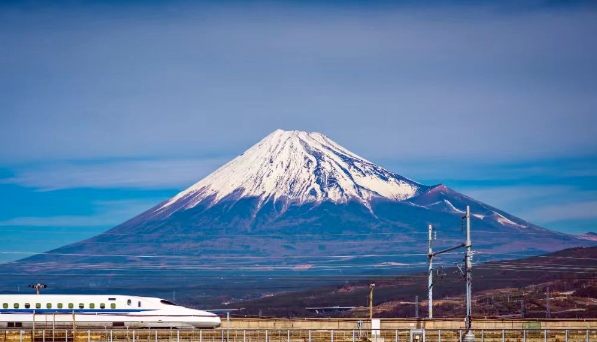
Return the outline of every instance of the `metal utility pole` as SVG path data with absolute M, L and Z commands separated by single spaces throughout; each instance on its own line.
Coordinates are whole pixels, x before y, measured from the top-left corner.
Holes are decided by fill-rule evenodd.
M 433 229 L 431 223 L 428 226 L 428 318 L 433 318 L 433 290 L 432 292 L 433 286 L 433 261 L 432 263 L 433 257 L 432 247 L 433 235 Z
M 471 303 L 472 290 L 471 292 L 472 282 L 472 255 L 471 246 L 472 246 L 470 234 L 470 207 L 467 205 L 465 219 L 466 217 L 466 237 L 465 246 L 466 250 L 465 259 L 465 267 L 466 275 L 465 273 L 466 283 L 466 333 L 464 337 L 464 342 L 475 342 L 475 337 L 471 330 L 472 321 L 471 320 L 472 316 Z
M 370 321 L 373 317 L 373 290 L 375 286 L 375 284 L 373 283 L 371 284 L 370 285 L 369 299 L 370 315 L 369 314 Z
M 551 318 L 550 307 L 550 294 L 549 287 L 547 287 L 546 292 L 546 318 Z
M 465 256 L 465 269 L 464 273 L 466 282 L 466 332 L 463 341 L 468 342 L 475 342 L 475 337 L 471 330 L 472 324 L 471 302 L 472 268 L 472 246 L 470 232 L 470 207 L 466 205 L 466 215 L 461 218 L 466 220 L 466 238 L 465 243 L 434 253 L 432 249 L 433 229 L 431 225 L 428 226 L 428 238 L 429 242 L 428 249 L 428 264 L 429 268 L 428 281 L 429 309 L 429 318 L 433 318 L 432 313 L 433 315 L 432 307 L 433 303 L 432 294 L 433 281 L 432 277 L 433 269 L 432 258 L 437 255 L 448 252 L 463 247 L 466 249 Z
M 418 318 L 419 318 L 419 298 L 420 297 L 416 296 L 415 301 L 415 317 Z
M 227 324 L 227 341 L 229 341 L 230 324 L 230 311 L 228 311 L 226 312 Z
M 452 251 L 459 248 L 465 247 L 467 244 L 463 243 L 457 246 L 453 247 L 434 253 L 432 250 L 432 241 L 436 239 L 435 233 L 436 232 L 432 225 L 428 225 L 428 237 L 429 241 L 428 248 L 428 264 L 429 268 L 428 272 L 428 289 L 429 311 L 429 318 L 433 318 L 433 294 L 432 290 L 433 286 L 433 265 L 432 261 L 434 256 L 448 252 Z
M 47 286 L 46 284 L 42 284 L 38 283 L 36 284 L 32 284 L 28 286 L 31 288 L 35 288 L 36 290 L 36 294 L 39 295 L 40 293 L 40 289 L 43 288 L 47 288 Z

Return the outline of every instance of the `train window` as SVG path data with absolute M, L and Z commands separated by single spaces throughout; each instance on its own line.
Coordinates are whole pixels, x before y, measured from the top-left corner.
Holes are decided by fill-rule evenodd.
M 3 303 L 3 308 L 6 309 L 8 308 L 8 304 L 7 303 Z
M 138 301 L 138 307 L 141 307 L 141 301 Z
M 58 303 L 57 306 L 60 310 L 61 309 L 63 308 L 63 304 L 62 303 Z
M 116 304 L 115 303 L 111 303 L 110 305 L 111 309 L 116 309 Z
M 108 298 L 109 301 L 114 301 L 117 299 L 115 298 Z
M 84 308 L 84 304 L 82 303 L 80 303 L 79 306 L 80 309 L 83 309 Z
M 16 303 L 12 306 L 16 309 L 20 308 L 19 307 L 19 304 L 17 303 Z
M 30 307 L 30 303 L 25 303 L 24 307 L 27 309 L 31 308 Z
M 105 304 L 103 303 L 100 304 L 100 309 L 105 309 Z
M 132 303 L 131 299 L 128 299 L 127 301 L 127 305 L 130 306 Z
M 51 303 L 47 303 L 46 306 L 47 309 L 51 309 L 52 308 L 52 304 Z
M 39 308 L 37 309 L 41 308 L 41 303 L 36 303 L 36 308 Z
M 94 303 L 90 303 L 89 306 L 90 309 L 94 309 L 95 308 L 95 304 Z
M 73 303 L 69 303 L 68 306 L 69 310 L 70 309 L 74 308 L 74 304 Z

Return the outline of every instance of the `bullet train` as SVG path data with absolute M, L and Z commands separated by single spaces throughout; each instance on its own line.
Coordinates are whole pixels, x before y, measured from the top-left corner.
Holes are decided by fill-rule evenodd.
M 130 328 L 218 328 L 221 324 L 221 320 L 217 315 L 206 311 L 192 309 L 177 305 L 169 301 L 160 298 L 119 295 L 57 295 L 47 294 L 33 295 L 0 295 L 0 328 L 23 327 L 32 328 L 70 328 L 75 327 Z

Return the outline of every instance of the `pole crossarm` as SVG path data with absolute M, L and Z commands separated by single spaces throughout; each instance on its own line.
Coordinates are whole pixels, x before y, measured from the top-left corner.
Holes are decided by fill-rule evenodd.
M 466 245 L 467 244 L 463 243 L 457 246 L 453 247 L 437 252 L 431 254 L 431 256 L 434 256 L 448 252 L 459 248 L 465 247 Z

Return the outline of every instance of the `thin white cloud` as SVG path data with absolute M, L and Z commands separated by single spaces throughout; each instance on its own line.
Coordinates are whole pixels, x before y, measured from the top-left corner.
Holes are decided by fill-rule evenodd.
M 460 189 L 462 193 L 531 222 L 549 228 L 551 222 L 567 219 L 574 220 L 593 219 L 597 218 L 597 202 L 592 200 L 597 197 L 597 191 L 591 190 L 582 190 L 577 187 L 558 185 L 553 186 L 544 185 L 542 186 L 516 186 L 467 189 Z
M 165 199 L 148 198 L 150 199 L 136 200 L 98 201 L 93 204 L 94 209 L 94 213 L 90 215 L 73 215 L 42 217 L 18 217 L 6 220 L 0 221 L 0 226 L 9 227 L 52 227 L 56 228 L 73 227 L 78 227 L 82 228 L 89 227 L 107 227 L 117 225 L 149 209 Z
M 219 158 L 212 159 L 178 160 L 116 161 L 99 163 L 95 162 L 85 163 L 50 163 L 33 167 L 24 167 L 16 168 L 14 177 L 0 179 L 0 183 L 15 184 L 47 191 L 52 190 L 75 188 L 125 188 L 148 189 L 182 189 L 195 183 L 229 160 Z
M 0 221 L 0 226 L 20 226 L 43 227 L 94 227 L 103 226 L 111 224 L 117 224 L 113 218 L 106 221 L 106 217 L 96 216 L 55 216 L 53 217 L 18 217 L 2 221 Z
M 382 159 L 378 163 L 395 172 L 407 177 L 430 185 L 438 183 L 443 183 L 449 186 L 467 184 L 466 189 L 473 188 L 483 194 L 490 189 L 489 184 L 497 182 L 506 186 L 500 186 L 496 191 L 512 191 L 520 188 L 519 194 L 523 196 L 528 196 L 538 189 L 542 189 L 546 186 L 552 190 L 559 184 L 565 183 L 569 184 L 573 183 L 582 184 L 592 177 L 597 177 L 597 159 L 593 157 L 585 158 L 567 159 L 563 158 L 557 159 L 536 159 L 519 162 L 508 161 L 504 162 L 494 160 L 490 161 L 472 157 L 466 158 L 422 158 L 409 159 L 398 156 L 393 159 Z M 511 184 L 518 184 L 511 188 Z
M 418 158 L 412 159 L 399 157 L 394 160 L 387 159 L 379 161 L 383 166 L 395 172 L 413 179 L 433 179 L 443 183 L 449 181 L 479 181 L 498 180 L 505 181 L 516 180 L 536 176 L 546 177 L 559 176 L 567 176 L 563 171 L 547 167 L 540 168 L 529 163 L 525 165 L 515 166 L 495 161 L 489 162 L 475 158 L 428 158 L 424 160 Z
M 567 195 L 575 192 L 574 187 L 564 186 L 552 186 L 548 185 L 536 186 L 530 186 L 511 186 L 489 187 L 477 187 L 470 189 L 461 189 L 460 191 L 466 195 L 501 209 L 510 208 L 517 206 L 521 207 L 525 203 L 537 203 L 538 199 L 549 199 L 557 201 L 565 199 Z
M 529 215 L 538 218 L 547 223 L 565 220 L 574 220 L 597 219 L 597 201 L 589 201 L 587 202 L 579 202 L 564 204 L 552 205 L 539 207 L 529 211 Z

